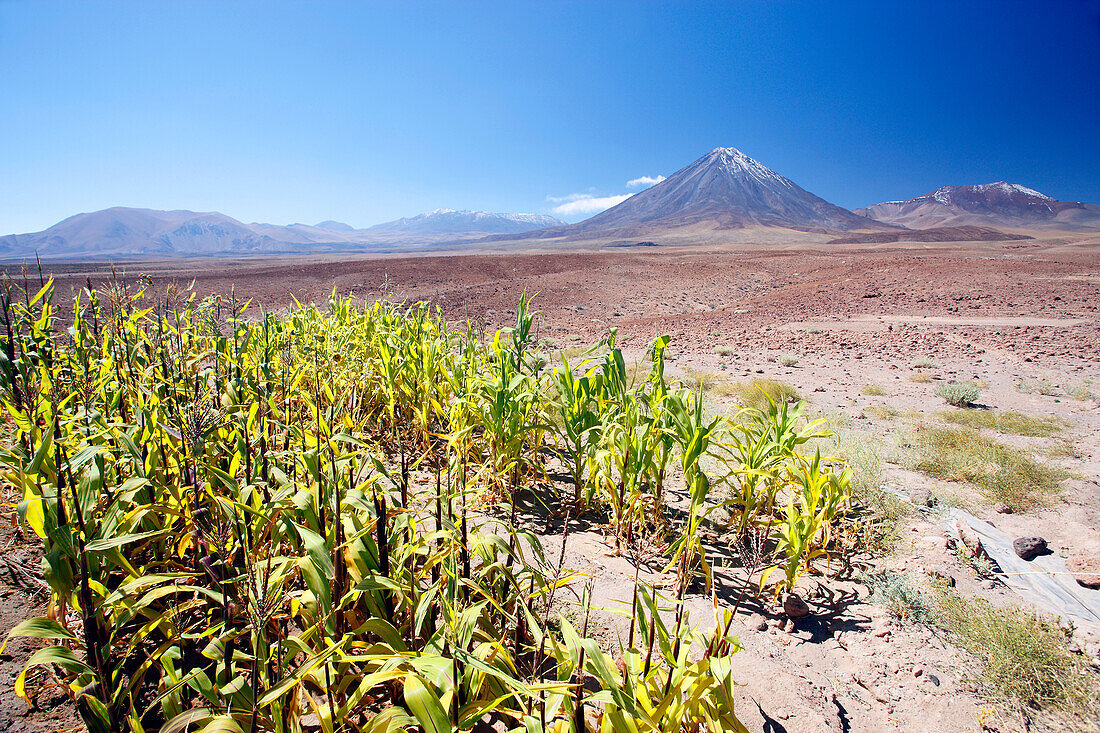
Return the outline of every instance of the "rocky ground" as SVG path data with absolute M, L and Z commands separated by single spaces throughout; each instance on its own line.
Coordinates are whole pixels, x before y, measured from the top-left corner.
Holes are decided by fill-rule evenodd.
M 724 386 L 760 377 L 779 379 L 795 387 L 839 433 L 844 444 L 876 457 L 876 481 L 899 496 L 925 503 L 924 489 L 941 508 L 902 511 L 896 527 L 898 538 L 888 552 L 862 558 L 861 571 L 905 570 L 920 578 L 931 572 L 951 578 L 961 595 L 986 598 L 997 607 L 1029 603 L 999 579 L 980 578 L 955 550 L 955 534 L 939 509 L 960 506 L 1014 537 L 1039 536 L 1083 576 L 1100 568 L 1100 243 L 1035 241 L 1003 243 L 745 248 L 710 251 L 608 251 L 596 253 L 395 258 L 328 263 L 308 260 L 129 266 L 127 279 L 146 271 L 159 292 L 170 282 L 204 293 L 233 291 L 255 309 L 283 307 L 291 296 L 320 302 L 331 293 L 432 300 L 452 318 L 490 329 L 508 325 L 522 290 L 537 294 L 534 305 L 544 313 L 540 333 L 561 348 L 578 349 L 616 325 L 629 357 L 639 358 L 655 333 L 672 334 L 671 371 L 707 383 L 714 410 L 737 409 Z M 751 731 L 1022 731 L 1023 722 L 992 710 L 970 679 L 974 661 L 932 625 L 899 623 L 871 598 L 855 569 L 839 577 L 807 576 L 801 589 L 811 614 L 794 622 L 768 599 L 743 602 L 734 625 L 744 647 L 737 658 L 744 684 L 738 712 Z M 982 407 L 1059 418 L 1065 425 L 1054 438 L 995 437 L 1072 472 L 1060 495 L 1038 509 L 1001 514 L 972 487 L 911 471 L 904 446 L 915 430 L 941 422 L 946 405 L 934 394 L 938 384 L 965 380 L 980 383 Z M 595 576 L 599 603 L 609 608 L 630 597 L 635 568 L 629 559 L 612 554 L 598 527 L 576 524 L 567 539 L 566 564 Z M 1071 644 L 1100 667 L 1100 624 L 1078 622 Z M 7 587 L 1 622 L 8 628 L 35 606 L 24 591 Z M 737 597 L 743 578 L 733 562 L 717 571 L 716 591 L 725 602 Z M 7 691 L 0 694 L 0 729 L 28 727 Z M 12 664 L 28 651 L 13 644 L 0 660 L 0 682 L 9 690 Z M 711 618 L 712 598 L 699 593 L 688 600 L 696 623 Z M 104 274 L 75 266 L 60 269 L 62 287 Z M 616 615 L 603 617 L 609 640 L 624 627 Z M 560 548 L 560 528 L 548 527 L 547 549 Z M 924 358 L 935 366 L 914 370 L 913 363 Z M 657 566 L 642 575 L 661 583 Z

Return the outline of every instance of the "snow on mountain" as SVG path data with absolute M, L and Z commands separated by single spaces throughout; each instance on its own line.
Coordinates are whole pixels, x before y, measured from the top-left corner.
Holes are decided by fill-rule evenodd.
M 759 227 L 821 232 L 836 232 L 865 229 L 880 230 L 889 226 L 862 217 L 817 197 L 736 148 L 719 147 L 657 184 L 580 223 L 528 233 L 525 237 L 581 239 L 652 236 L 689 227 L 699 230 L 725 230 Z
M 854 211 L 859 214 L 892 224 L 915 228 L 963 226 L 1057 229 L 1071 230 L 1100 228 L 1100 206 L 1078 202 L 1062 202 L 1028 187 L 1003 181 L 986 184 L 942 187 L 928 194 L 910 199 L 885 202 Z
M 442 234 L 465 238 L 480 235 L 528 232 L 534 229 L 563 225 L 560 220 L 547 215 L 522 213 L 494 213 L 483 211 L 437 209 L 433 211 L 372 226 L 364 231 L 373 234 Z

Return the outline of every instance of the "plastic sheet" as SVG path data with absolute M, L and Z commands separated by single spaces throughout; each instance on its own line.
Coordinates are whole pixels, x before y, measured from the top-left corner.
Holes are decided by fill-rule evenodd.
M 1036 608 L 1080 624 L 1100 626 L 1100 591 L 1086 588 L 1077 583 L 1068 570 L 1063 559 L 1055 554 L 1042 555 L 1028 562 L 1018 557 L 1012 547 L 1013 537 L 960 508 L 937 508 L 933 510 L 917 507 L 921 512 L 958 540 L 957 521 L 962 519 L 980 539 L 988 555 L 998 566 L 997 578 L 1007 587 Z M 895 489 L 883 486 L 888 491 L 908 502 L 908 497 Z

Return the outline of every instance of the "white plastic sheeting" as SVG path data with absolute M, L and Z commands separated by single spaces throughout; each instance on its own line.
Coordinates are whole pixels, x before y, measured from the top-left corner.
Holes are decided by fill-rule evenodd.
M 958 540 L 957 521 L 963 520 L 980 539 L 987 553 L 999 568 L 998 578 L 1006 586 L 1038 609 L 1078 623 L 1100 626 L 1100 591 L 1086 588 L 1077 583 L 1068 570 L 1063 559 L 1055 554 L 1047 554 L 1026 562 L 1014 553 L 1012 543 L 1014 538 L 986 522 L 961 509 L 948 507 L 932 509 L 918 508 Z M 892 487 L 883 487 L 905 501 L 909 498 Z

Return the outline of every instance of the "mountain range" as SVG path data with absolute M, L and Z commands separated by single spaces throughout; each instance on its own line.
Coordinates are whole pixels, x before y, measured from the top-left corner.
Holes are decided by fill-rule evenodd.
M 136 208 L 116 207 L 99 211 L 74 215 L 39 233 L 0 236 L 0 258 L 9 259 L 38 255 L 49 260 L 75 257 L 98 259 L 112 258 L 297 254 L 358 251 L 375 252 L 478 240 L 491 235 L 523 233 L 537 227 L 564 225 L 563 221 L 541 214 L 517 214 L 443 209 L 362 229 L 329 219 L 312 226 L 298 223 L 285 226 L 261 223 L 246 224 L 219 212 L 165 211 Z
M 987 184 L 942 187 L 928 194 L 907 200 L 886 202 L 855 210 L 857 214 L 892 224 L 912 228 L 972 226 L 1029 229 L 1059 229 L 1069 231 L 1100 228 L 1100 206 L 1078 202 L 1057 201 L 1051 197 L 1021 185 L 1000 181 Z
M 504 242 L 545 246 L 589 244 L 718 243 L 734 241 L 781 242 L 816 235 L 832 235 L 832 242 L 944 241 L 958 237 L 967 241 L 1027 238 L 1023 231 L 1100 232 L 1100 205 L 1059 201 L 1022 185 L 1003 182 L 965 186 L 947 186 L 913 199 L 886 202 L 850 211 L 818 197 L 735 148 L 719 147 L 649 188 L 580 223 L 568 224 L 544 214 L 509 214 L 442 209 L 361 229 L 331 219 L 314 225 L 247 224 L 217 212 L 167 211 L 118 207 L 72 216 L 41 232 L 0 237 L 0 260 L 40 256 L 45 259 L 89 259 L 298 254 L 341 252 L 405 252 L 468 248 L 480 241 L 500 249 Z

